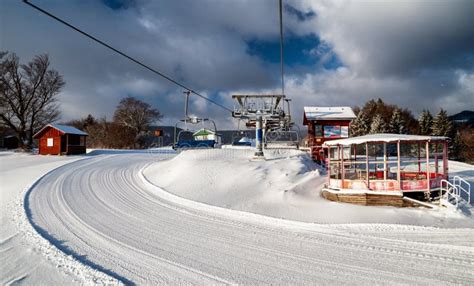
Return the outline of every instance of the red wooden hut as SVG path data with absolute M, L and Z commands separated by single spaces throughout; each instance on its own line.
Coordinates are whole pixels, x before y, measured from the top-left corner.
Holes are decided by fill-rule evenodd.
M 57 155 L 82 154 L 86 153 L 86 137 L 88 134 L 74 127 L 65 125 L 53 124 L 48 124 L 34 135 L 34 139 L 38 139 L 39 154 L 44 155 Z
M 349 137 L 349 126 L 352 120 L 356 118 L 356 116 L 351 107 L 304 107 L 304 114 L 303 125 L 308 126 L 308 145 L 311 149 L 312 158 L 319 162 L 324 162 L 325 157 L 324 150 L 322 147 L 323 143 L 327 141 Z

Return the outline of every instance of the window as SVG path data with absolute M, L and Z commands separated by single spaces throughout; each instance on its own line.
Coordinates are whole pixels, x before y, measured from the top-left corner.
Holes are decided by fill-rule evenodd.
M 54 145 L 54 141 L 53 138 L 47 138 L 47 147 L 52 147 Z
M 347 126 L 341 126 L 341 137 L 345 138 L 349 137 L 349 127 Z
M 340 138 L 341 136 L 341 127 L 337 125 L 333 126 L 324 126 L 324 138 Z
M 315 138 L 316 137 L 323 137 L 323 130 L 322 125 L 314 125 Z

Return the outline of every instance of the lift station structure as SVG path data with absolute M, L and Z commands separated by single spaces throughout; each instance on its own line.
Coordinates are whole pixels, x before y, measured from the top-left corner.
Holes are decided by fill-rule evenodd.
M 280 148 L 285 147 L 299 147 L 299 132 L 292 130 L 295 125 L 291 118 L 290 105 L 291 100 L 282 94 L 237 94 L 232 96 L 234 103 L 234 108 L 232 114 L 233 117 L 239 120 L 243 120 L 246 124 L 246 128 L 255 128 L 256 132 L 256 145 L 257 149 L 256 156 L 263 155 L 262 147 L 269 148 L 276 146 Z

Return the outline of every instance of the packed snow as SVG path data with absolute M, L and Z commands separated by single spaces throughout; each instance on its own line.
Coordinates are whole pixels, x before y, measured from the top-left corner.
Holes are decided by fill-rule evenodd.
M 266 150 L 267 161 L 251 161 L 254 149 L 225 149 L 185 151 L 173 159 L 155 163 L 144 170 L 145 177 L 154 184 L 178 196 L 212 205 L 287 219 L 318 223 L 391 223 L 411 225 L 447 227 L 474 227 L 474 218 L 458 211 L 442 209 L 379 207 L 369 207 L 328 201 L 320 196 L 320 192 L 327 178 L 317 164 L 312 161 L 308 153 L 296 150 Z M 459 174 L 474 182 L 473 174 L 474 166 L 456 162 L 451 162 L 452 174 Z
M 27 219 L 23 206 L 23 200 L 25 193 L 34 181 L 46 173 L 62 165 L 82 159 L 78 156 L 63 157 L 55 156 L 40 156 L 24 153 L 18 153 L 3 151 L 0 155 L 0 171 L 1 193 L 0 205 L 1 211 L 0 252 L 1 259 L 0 276 L 0 284 L 8 285 L 17 283 L 51 285 L 81 284 L 92 279 L 103 278 L 110 279 L 86 267 L 60 251 L 43 238 L 32 228 Z
M 113 284 L 118 283 L 135 284 L 331 284 L 350 283 L 373 284 L 392 283 L 433 284 L 446 283 L 469 284 L 474 281 L 474 231 L 471 217 L 459 212 L 445 209 L 431 210 L 357 206 L 326 201 L 319 196 L 319 189 L 324 180 L 322 172 L 305 153 L 294 150 L 267 151 L 267 161 L 251 161 L 253 150 L 241 149 L 185 151 L 176 156 L 172 150 L 130 151 L 93 151 L 87 156 L 62 157 L 22 155 L 7 153 L 1 157 L 2 207 L 1 255 L 2 259 L 2 283 L 51 284 Z M 450 162 L 451 171 L 474 181 L 474 170 L 472 165 Z M 29 188 L 37 177 L 48 173 Z

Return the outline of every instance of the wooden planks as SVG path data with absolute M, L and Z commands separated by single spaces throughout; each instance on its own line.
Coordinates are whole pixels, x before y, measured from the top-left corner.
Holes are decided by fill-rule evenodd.
M 322 189 L 322 196 L 327 199 L 333 201 L 355 204 L 359 205 L 374 206 L 386 206 L 403 207 L 404 205 L 403 195 L 390 193 L 384 194 L 380 193 L 360 192 L 350 192 L 338 191 L 327 189 Z

